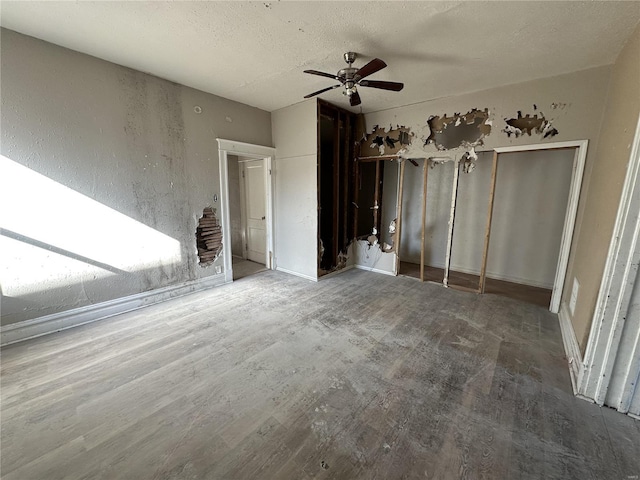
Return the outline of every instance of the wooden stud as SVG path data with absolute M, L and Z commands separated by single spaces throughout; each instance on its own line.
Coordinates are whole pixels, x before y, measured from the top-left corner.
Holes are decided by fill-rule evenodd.
M 400 258 L 401 230 L 402 220 L 402 212 L 403 190 L 404 179 L 405 161 L 400 161 L 400 176 L 398 193 L 397 210 L 396 233 L 395 246 L 396 258 L 396 262 L 395 275 L 399 274 Z
M 381 162 L 377 160 L 376 165 L 375 177 L 374 198 L 374 203 L 372 211 L 373 217 L 373 228 L 380 239 L 380 226 L 378 220 L 378 213 L 381 208 L 380 201 L 381 194 L 380 190 L 381 176 Z
M 425 251 L 425 240 L 426 218 L 426 207 L 427 189 L 428 167 L 428 161 L 425 157 L 423 167 L 423 177 L 422 218 L 421 245 L 421 252 L 420 275 L 420 280 L 424 283 Z
M 490 235 L 494 200 L 497 173 L 498 161 L 498 152 L 494 151 L 489 199 L 486 228 L 482 261 L 481 267 L 479 284 L 478 289 L 479 293 L 484 293 L 486 277 L 486 271 L 488 255 Z
M 446 253 L 445 262 L 445 271 L 443 281 L 443 286 L 448 287 L 448 281 L 450 266 L 453 237 L 453 231 L 454 225 L 457 196 L 459 173 L 459 161 L 457 158 L 454 162 L 454 168 L 453 183 L 451 204 L 450 213 Z

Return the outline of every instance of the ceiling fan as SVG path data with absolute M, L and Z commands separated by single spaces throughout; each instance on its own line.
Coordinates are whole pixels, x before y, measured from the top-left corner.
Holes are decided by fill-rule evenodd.
M 358 86 L 375 88 L 394 91 L 400 91 L 405 87 L 403 83 L 385 81 L 365 80 L 366 77 L 381 70 L 387 66 L 385 62 L 377 58 L 372 60 L 364 66 L 359 69 L 352 67 L 352 63 L 356 60 L 357 54 L 353 52 L 346 52 L 343 57 L 348 66 L 338 71 L 335 75 L 314 70 L 304 70 L 304 73 L 317 75 L 334 79 L 341 83 L 320 90 L 305 96 L 304 98 L 309 98 L 333 89 L 344 86 L 343 94 L 349 97 L 351 107 L 361 104 L 361 100 L 357 90 Z

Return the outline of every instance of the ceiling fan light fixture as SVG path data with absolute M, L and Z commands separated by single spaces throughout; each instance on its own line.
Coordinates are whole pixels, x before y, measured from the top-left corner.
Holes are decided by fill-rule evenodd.
M 357 85 L 353 82 L 349 82 L 349 81 L 345 83 L 345 89 L 343 92 L 343 94 L 349 97 L 350 97 L 357 92 Z
M 349 98 L 349 102 L 351 106 L 359 105 L 361 102 L 357 87 L 360 86 L 395 91 L 399 91 L 403 89 L 404 84 L 396 82 L 368 80 L 367 77 L 381 70 L 387 66 L 385 62 L 377 58 L 375 58 L 361 68 L 351 67 L 357 56 L 354 52 L 348 52 L 344 54 L 344 60 L 349 66 L 338 71 L 336 75 L 314 70 L 304 70 L 304 73 L 317 75 L 334 79 L 340 82 L 339 84 L 325 88 L 305 96 L 304 98 L 309 98 L 339 87 L 344 87 L 342 93 Z

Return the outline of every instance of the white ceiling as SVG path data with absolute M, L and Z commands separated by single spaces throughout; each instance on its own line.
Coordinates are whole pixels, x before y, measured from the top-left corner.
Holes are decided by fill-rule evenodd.
M 404 91 L 397 93 L 361 87 L 362 112 L 369 112 L 613 63 L 620 50 L 640 19 L 640 2 L 449 2 L 300 1 L 222 2 L 83 2 L 1 1 L 1 26 L 91 55 L 269 111 L 300 102 L 304 95 L 336 83 L 330 79 L 306 74 L 302 70 L 313 69 L 334 73 L 345 66 L 342 53 L 353 50 L 361 55 L 354 66 L 358 67 L 377 56 L 389 65 L 369 79 L 405 82 Z M 347 108 L 348 100 L 336 89 L 320 96 Z

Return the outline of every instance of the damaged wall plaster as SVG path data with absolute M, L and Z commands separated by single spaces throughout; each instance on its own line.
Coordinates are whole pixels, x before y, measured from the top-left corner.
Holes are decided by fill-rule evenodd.
M 98 304 L 119 298 L 206 279 L 211 284 L 221 257 L 210 267 L 200 268 L 194 242 L 198 214 L 219 193 L 218 148 L 216 137 L 263 145 L 271 145 L 271 113 L 180 85 L 2 28 L 1 33 L 2 53 L 0 57 L 2 74 L 1 143 L 2 155 L 47 178 L 60 189 L 74 191 L 81 200 L 50 212 L 52 218 L 74 220 L 99 215 L 102 221 L 96 229 L 78 229 L 79 235 L 72 238 L 88 257 L 126 272 L 121 274 L 23 243 L 0 246 L 4 266 L 9 259 L 18 266 L 14 276 L 12 268 L 0 269 L 2 289 L 2 321 L 4 325 Z M 37 261 L 42 265 L 35 279 L 25 274 L 25 266 Z M 26 217 L 33 214 L 24 210 L 27 204 L 17 200 L 12 207 Z M 43 232 L 42 241 L 52 243 L 53 232 Z M 194 113 L 194 104 L 201 107 L 201 114 Z M 112 212 L 108 217 L 100 214 L 104 209 Z M 233 124 L 226 121 L 225 116 L 233 117 Z M 121 248 L 125 239 L 130 248 Z M 100 249 L 93 239 L 100 239 Z
M 450 117 L 445 114 L 443 117 L 437 116 L 430 116 L 427 122 L 431 132 L 429 136 L 425 141 L 425 145 L 433 143 L 440 150 L 445 150 L 454 149 L 460 147 L 468 148 L 483 144 L 483 138 L 491 133 L 491 124 L 489 118 L 490 114 L 488 108 L 481 110 L 474 108 L 463 115 L 456 113 Z
M 386 129 L 376 125 L 371 132 L 363 140 L 361 143 L 360 157 L 364 157 L 388 155 L 399 155 L 406 151 L 412 142 L 414 135 L 409 128 L 399 125 L 394 129 L 390 126 Z
M 525 134 L 530 136 L 534 133 L 540 134 L 544 138 L 551 138 L 559 134 L 558 130 L 553 126 L 552 121 L 545 118 L 544 114 L 540 113 L 540 118 L 537 113 L 532 116 L 529 114 L 523 117 L 521 111 L 517 111 L 517 118 L 505 118 L 506 126 L 503 131 L 509 137 L 513 136 L 517 138 Z M 534 104 L 534 109 L 538 108 Z
M 196 230 L 196 243 L 200 266 L 212 264 L 222 251 L 222 230 L 217 218 L 215 209 L 211 207 L 204 208 L 202 217 L 199 219 L 198 226 Z

